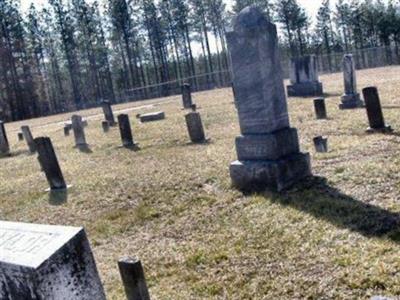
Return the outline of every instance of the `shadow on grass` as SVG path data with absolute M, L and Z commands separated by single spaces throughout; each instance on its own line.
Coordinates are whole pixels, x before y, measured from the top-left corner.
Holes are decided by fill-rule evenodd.
M 88 154 L 94 153 L 93 152 L 90 148 L 90 146 L 86 144 L 87 145 L 79 145 L 74 148 L 77 148 L 80 152 Z
M 64 204 L 67 203 L 68 197 L 68 189 L 64 189 L 66 190 L 61 190 L 49 191 L 49 204 L 55 206 L 59 206 Z
M 359 233 L 367 237 L 373 237 L 386 238 L 400 244 L 400 213 L 392 212 L 373 205 L 368 204 L 344 194 L 337 189 L 328 185 L 325 178 L 319 177 L 314 178 L 304 181 L 293 189 L 280 194 L 274 194 L 271 201 L 278 202 L 283 205 L 287 205 L 329 222 L 340 228 L 345 228 Z

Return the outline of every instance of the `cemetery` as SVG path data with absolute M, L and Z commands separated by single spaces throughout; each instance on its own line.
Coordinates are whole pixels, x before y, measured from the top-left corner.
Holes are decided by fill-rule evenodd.
M 228 299 L 397 299 L 400 295 L 400 65 L 356 70 L 352 54 L 343 55 L 341 72 L 319 75 L 315 57 L 311 55 L 292 59 L 290 76 L 285 76 L 280 58 L 277 29 L 257 7 L 253 6 L 242 10 L 225 34 L 231 62 L 232 86 L 195 92 L 189 83 L 182 81 L 181 94 L 118 104 L 103 99 L 96 107 L 0 124 L 0 300 L 15 300 L 72 299 L 70 300 Z

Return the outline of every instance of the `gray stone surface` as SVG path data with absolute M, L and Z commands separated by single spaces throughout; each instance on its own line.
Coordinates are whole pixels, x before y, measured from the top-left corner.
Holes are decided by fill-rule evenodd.
M 148 290 L 145 277 L 143 268 L 141 262 L 136 258 L 126 257 L 122 258 L 118 261 L 118 265 L 126 294 L 127 300 L 150 300 L 150 296 Z
M 238 111 L 241 134 L 236 140 L 236 146 L 239 160 L 232 163 L 230 167 L 230 173 L 233 185 L 240 189 L 245 190 L 263 189 L 268 188 L 279 191 L 289 187 L 294 183 L 304 177 L 311 175 L 309 155 L 300 153 L 298 139 L 296 130 L 290 127 L 279 54 L 276 26 L 268 21 L 264 15 L 255 7 L 251 6 L 246 8 L 235 18 L 232 31 L 227 32 L 227 40 L 232 63 L 233 77 L 233 84 L 235 88 L 235 103 Z
M 307 97 L 308 96 L 318 96 L 323 94 L 323 90 L 322 83 L 318 81 L 318 72 L 317 67 L 316 60 L 314 55 L 307 56 L 296 58 L 292 58 L 290 64 L 290 82 L 291 84 L 287 87 L 288 95 L 291 96 Z
M 316 98 L 318 99 L 314 99 L 314 107 L 317 120 L 318 119 L 326 119 L 327 117 L 326 107 L 325 103 L 325 99 L 323 98 Z
M 81 149 L 89 147 L 86 141 L 82 117 L 78 115 L 73 115 L 71 118 L 72 128 L 74 133 L 75 141 L 75 145 L 76 147 Z
M 384 118 L 382 110 L 379 96 L 378 91 L 376 87 L 367 87 L 362 90 L 365 102 L 366 109 L 369 122 L 369 128 L 366 130 L 369 132 L 376 132 L 374 131 L 383 132 L 391 132 L 392 128 L 385 124 Z
M 31 153 L 35 153 L 36 151 L 36 146 L 34 140 L 34 139 L 30 130 L 29 126 L 21 126 L 21 130 L 23 134 L 25 140 L 28 146 L 29 150 Z
M 105 100 L 101 102 L 101 104 L 105 118 L 106 122 L 107 120 L 110 126 L 114 126 L 116 125 L 114 116 L 110 101 Z
M 354 62 L 352 54 L 347 54 L 343 56 L 342 68 L 343 66 L 344 89 L 345 91 L 343 96 L 341 98 L 342 103 L 339 106 L 340 109 L 350 109 L 360 107 L 364 107 L 364 104 L 360 97 L 360 95 L 357 91 L 356 71 Z
M 189 83 L 185 83 L 181 86 L 182 96 L 183 108 L 188 109 L 190 109 L 192 104 L 192 102 L 191 87 Z
M 45 174 L 51 190 L 61 190 L 67 188 L 61 169 L 59 165 L 58 160 L 51 141 L 49 137 L 39 137 L 34 140 L 38 154 L 38 159 L 42 169 Z
M 165 119 L 165 113 L 161 111 L 159 112 L 154 112 L 145 114 L 141 114 L 139 117 L 140 121 L 143 123 L 148 122 L 157 121 Z
M 314 138 L 313 139 L 313 140 L 316 152 L 324 153 L 328 152 L 328 140 L 326 137 L 318 136 Z
M 190 139 L 193 143 L 204 143 L 206 140 L 204 129 L 202 122 L 201 117 L 199 113 L 194 111 L 185 115 L 185 118 L 189 135 Z
M 118 121 L 120 132 L 123 147 L 129 148 L 133 148 L 136 145 L 133 139 L 133 137 L 130 123 L 129 116 L 126 114 L 121 114 L 119 115 L 118 116 Z
M 10 151 L 10 149 L 6 131 L 5 126 L 3 121 L 0 121 L 0 155 L 9 155 Z
M 31 224 L 0 221 L 0 300 L 47 300 L 51 299 L 58 300 L 102 300 L 106 299 L 86 234 L 83 228 Z

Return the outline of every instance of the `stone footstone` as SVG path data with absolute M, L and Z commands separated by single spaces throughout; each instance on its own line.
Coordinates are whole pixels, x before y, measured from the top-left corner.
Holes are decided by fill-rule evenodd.
M 316 98 L 318 99 L 314 99 L 314 105 L 316 117 L 318 119 L 327 119 L 327 114 L 326 110 L 325 99 L 323 98 Z
M 76 148 L 83 149 L 88 148 L 88 143 L 87 145 L 84 129 L 83 121 L 81 116 L 77 115 L 73 115 L 71 118 L 72 127 L 74 134 L 75 140 L 75 144 Z
M 27 143 L 30 153 L 35 153 L 36 151 L 36 146 L 34 140 L 34 139 L 30 130 L 29 126 L 22 126 L 21 129 L 22 132 L 25 140 Z
M 109 122 L 107 121 L 102 121 L 102 128 L 104 133 L 105 133 L 109 132 L 110 126 Z
M 18 134 L 18 141 L 23 141 L 24 139 L 23 133 L 22 132 L 18 132 L 17 136 Z
M 108 100 L 105 100 L 101 102 L 101 104 L 105 118 L 106 122 L 107 120 L 109 124 L 109 126 L 115 126 L 116 124 L 114 117 L 114 116 L 111 104 Z
M 143 268 L 141 262 L 136 258 L 126 257 L 118 260 L 118 265 L 120 273 L 123 283 L 127 299 L 130 300 L 150 300 L 150 296 L 148 290 L 145 277 Z
M 4 122 L 2 121 L 0 121 L 0 155 L 2 156 L 6 156 L 10 154 L 10 149 L 6 131 L 5 128 Z
M 181 87 L 182 92 L 182 96 L 183 108 L 186 109 L 190 109 L 192 104 L 192 102 L 191 87 L 189 83 L 184 83 Z
M 38 300 L 57 299 L 80 300 L 106 300 L 105 294 L 99 276 L 91 249 L 85 232 L 83 228 L 43 225 L 0 221 L 0 300 Z
M 70 135 L 70 131 L 72 128 L 72 126 L 66 126 L 68 125 L 64 126 L 64 136 L 69 136 Z
M 288 96 L 293 97 L 319 96 L 323 94 L 323 87 L 321 82 L 319 82 L 318 75 L 317 65 L 316 60 L 314 54 L 309 56 L 295 58 L 291 59 L 290 68 L 290 84 L 287 88 Z
M 227 32 L 227 41 L 232 64 L 233 78 L 235 89 L 235 102 L 239 117 L 241 136 L 236 138 L 236 147 L 238 160 L 230 164 L 230 174 L 233 186 L 246 191 L 270 189 L 280 191 L 289 187 L 303 178 L 311 176 L 310 158 L 309 154 L 300 153 L 297 133 L 296 129 L 290 127 L 279 52 L 276 26 L 268 21 L 258 8 L 251 6 L 242 10 L 235 19 L 232 31 Z
M 314 138 L 313 139 L 313 140 L 316 152 L 323 153 L 329 152 L 328 151 L 328 143 L 327 145 L 328 140 L 326 137 L 318 136 Z
M 344 55 L 342 64 L 343 66 L 343 70 L 344 86 L 345 92 L 341 99 L 342 103 L 338 105 L 340 109 L 351 109 L 355 108 L 364 107 L 364 102 L 361 100 L 360 95 L 357 91 L 356 71 L 354 62 L 353 57 L 351 54 Z
M 58 160 L 51 141 L 49 137 L 39 137 L 34 140 L 38 154 L 38 159 L 42 169 L 46 176 L 48 182 L 50 186 L 51 191 L 59 190 L 63 190 L 67 188 L 61 169 L 59 165 Z
M 206 142 L 206 139 L 202 122 L 200 114 L 197 112 L 193 111 L 185 115 L 185 118 L 187 126 L 190 139 L 193 143 L 202 143 Z
M 378 91 L 376 87 L 367 87 L 362 90 L 365 102 L 366 109 L 369 122 L 369 127 L 366 132 L 393 132 L 392 128 L 388 125 L 385 124 L 379 96 Z
M 135 141 L 134 143 L 130 122 L 129 117 L 127 114 L 121 114 L 119 115 L 118 116 L 118 121 L 120 132 L 123 147 L 128 148 L 134 148 L 136 145 Z
M 141 114 L 139 117 L 139 118 L 142 123 L 149 122 L 157 121 L 165 119 L 165 113 L 163 112 L 152 112 L 154 113 Z

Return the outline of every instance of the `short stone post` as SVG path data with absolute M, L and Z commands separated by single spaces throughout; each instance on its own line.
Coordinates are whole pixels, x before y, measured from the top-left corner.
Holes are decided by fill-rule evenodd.
M 69 136 L 70 134 L 71 126 L 67 125 L 65 125 L 64 128 L 64 136 Z
M 107 133 L 109 131 L 110 127 L 110 125 L 108 121 L 102 121 L 102 128 L 104 133 Z
M 82 117 L 78 115 L 73 115 L 71 118 L 73 133 L 74 131 L 75 142 L 75 146 L 80 149 L 83 149 L 88 147 L 86 140 L 84 129 L 82 122 Z
M 314 138 L 313 139 L 313 140 L 316 152 L 325 153 L 328 151 L 328 146 L 327 141 L 328 139 L 326 137 L 318 136 Z
M 316 117 L 318 119 L 326 119 L 327 117 L 327 115 L 325 103 L 325 99 L 323 98 L 316 98 L 318 99 L 314 99 L 314 105 Z
M 5 128 L 4 122 L 2 121 L 0 121 L 0 155 L 9 155 L 10 153 L 10 149 L 8 140 Z
M 118 263 L 120 273 L 123 283 L 127 299 L 128 300 L 150 300 L 150 296 L 148 290 L 146 282 L 143 268 L 141 262 L 136 258 L 127 257 L 119 260 Z
M 31 153 L 35 153 L 36 151 L 36 146 L 31 132 L 29 126 L 22 126 L 21 129 L 22 132 L 25 140 L 26 141 L 29 148 L 29 150 Z
M 18 134 L 18 141 L 23 141 L 24 139 L 23 133 L 22 132 L 18 132 L 17 136 Z
M 111 103 L 107 100 L 105 100 L 101 102 L 102 107 L 106 122 L 107 120 L 110 126 L 115 126 L 116 123 L 115 122 L 114 115 L 112 110 Z
M 133 148 L 135 145 L 130 124 L 129 116 L 126 114 L 122 114 L 118 115 L 118 120 L 121 138 L 123 146 L 124 147 L 129 148 Z
M 356 73 L 355 66 L 352 54 L 346 54 L 343 58 L 342 65 L 343 69 L 344 87 L 344 94 L 341 98 L 342 103 L 339 106 L 340 109 L 351 109 L 359 107 L 363 107 L 364 105 L 363 101 L 360 99 L 360 95 L 357 91 Z
M 191 87 L 189 83 L 185 83 L 181 86 L 182 94 L 183 108 L 186 109 L 190 109 L 192 104 Z
M 227 32 L 227 41 L 229 52 L 231 56 L 233 80 L 235 88 L 235 102 L 239 117 L 241 135 L 236 138 L 236 148 L 238 160 L 230 164 L 230 174 L 233 186 L 243 190 L 259 190 L 270 189 L 280 191 L 289 187 L 303 178 L 311 175 L 310 156 L 300 152 L 299 141 L 296 129 L 290 127 L 289 119 L 278 45 L 277 30 L 275 25 L 269 22 L 262 12 L 255 6 L 249 6 L 242 10 L 234 20 L 233 30 Z
M 185 115 L 186 122 L 190 138 L 193 143 L 204 143 L 206 140 L 204 129 L 201 118 L 200 114 L 196 111 L 196 106 L 192 104 L 192 109 L 193 111 Z
M 378 91 L 376 87 L 367 87 L 362 90 L 365 102 L 366 109 L 370 127 L 366 130 L 369 132 L 373 132 L 377 131 L 382 132 L 391 132 L 392 128 L 388 125 L 385 125 L 385 123 L 382 110 L 379 96 Z
M 34 139 L 34 140 L 38 154 L 38 159 L 43 171 L 44 171 L 48 182 L 50 186 L 50 191 L 58 190 L 62 190 L 67 188 L 62 172 L 59 165 L 58 160 L 56 155 L 50 138 L 46 137 L 39 137 Z

